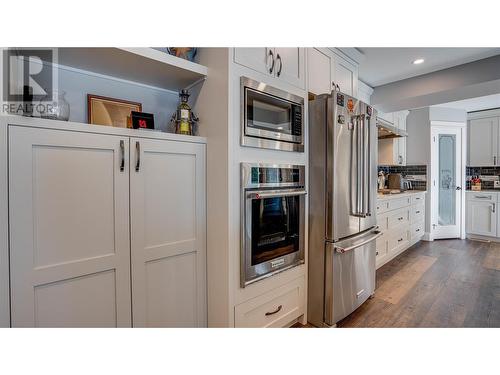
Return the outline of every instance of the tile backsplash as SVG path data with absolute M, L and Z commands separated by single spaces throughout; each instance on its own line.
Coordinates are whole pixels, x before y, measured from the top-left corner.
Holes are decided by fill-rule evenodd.
M 470 176 L 500 176 L 500 166 L 476 167 L 472 167 L 466 166 L 466 189 L 468 190 L 471 188 L 470 183 Z M 485 181 L 483 180 L 481 184 L 483 189 L 493 189 L 493 181 Z
M 427 165 L 410 165 L 404 166 L 394 165 L 378 165 L 378 172 L 383 171 L 386 175 L 390 173 L 400 173 L 404 176 L 411 175 L 427 175 Z M 427 181 L 418 181 L 414 180 L 411 182 L 414 190 L 427 190 Z

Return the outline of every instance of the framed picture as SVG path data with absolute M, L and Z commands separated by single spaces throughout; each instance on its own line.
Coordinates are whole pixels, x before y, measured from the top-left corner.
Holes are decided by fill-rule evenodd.
M 132 111 L 131 115 L 132 119 L 132 127 L 135 129 L 143 129 L 154 130 L 154 115 L 150 113 L 148 113 Z
M 87 101 L 88 123 L 91 124 L 128 128 L 132 128 L 131 111 L 142 112 L 142 104 L 125 100 L 106 97 L 91 94 L 87 94 Z

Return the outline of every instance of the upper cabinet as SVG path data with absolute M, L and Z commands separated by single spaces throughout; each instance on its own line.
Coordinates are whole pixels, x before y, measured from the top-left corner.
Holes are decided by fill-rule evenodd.
M 407 137 L 400 137 L 398 138 L 380 139 L 378 143 L 378 165 L 406 165 L 406 147 Z M 409 113 L 408 111 L 398 111 L 400 112 L 388 113 L 378 112 L 377 116 L 393 124 L 397 128 L 406 131 L 406 118 Z
M 358 97 L 358 66 L 355 62 L 332 50 L 327 48 L 308 48 L 308 91 L 317 95 L 331 92 L 335 88 L 348 95 Z
M 242 65 L 259 72 L 273 77 L 282 81 L 303 89 L 305 88 L 305 49 L 296 47 L 292 48 L 277 48 L 261 47 L 259 48 L 235 48 L 234 53 L 234 59 L 236 63 Z
M 468 159 L 468 166 L 496 166 L 500 165 L 499 156 L 500 155 L 499 148 L 500 143 L 499 138 L 500 134 L 499 129 L 499 117 L 488 117 L 482 118 L 470 119 L 468 123 L 469 136 Z

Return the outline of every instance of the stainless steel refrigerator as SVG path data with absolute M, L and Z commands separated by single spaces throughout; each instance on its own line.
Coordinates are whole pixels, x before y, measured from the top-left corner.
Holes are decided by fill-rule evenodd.
M 374 293 L 375 285 L 375 241 L 381 234 L 376 227 L 377 157 L 377 135 L 375 110 L 371 106 L 338 91 L 329 95 L 321 95 L 309 102 L 309 238 L 308 321 L 317 326 L 333 326 L 354 311 Z

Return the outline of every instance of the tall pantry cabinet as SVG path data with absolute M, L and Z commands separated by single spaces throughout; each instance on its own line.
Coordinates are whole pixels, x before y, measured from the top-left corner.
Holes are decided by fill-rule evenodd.
M 205 156 L 205 144 L 194 136 L 192 142 L 186 137 L 181 141 L 168 139 L 168 135 L 67 123 L 62 127 L 57 121 L 9 118 L 8 126 L 9 186 L 9 206 L 11 325 L 15 327 L 177 327 L 206 326 L 206 290 Z

